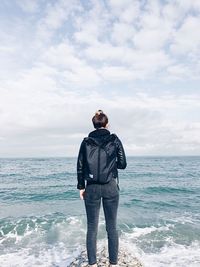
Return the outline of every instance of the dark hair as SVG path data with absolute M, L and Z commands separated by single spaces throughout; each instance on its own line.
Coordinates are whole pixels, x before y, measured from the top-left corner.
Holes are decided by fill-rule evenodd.
M 102 128 L 100 127 L 105 127 L 108 122 L 108 118 L 106 114 L 101 110 L 99 110 L 95 112 L 95 114 L 92 119 L 93 124 L 95 129 Z

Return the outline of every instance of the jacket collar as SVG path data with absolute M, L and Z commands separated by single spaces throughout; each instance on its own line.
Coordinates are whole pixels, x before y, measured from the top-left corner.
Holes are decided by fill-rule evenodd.
M 93 130 L 95 131 L 90 132 L 88 136 L 91 137 L 99 137 L 104 136 L 102 137 L 109 135 L 110 135 L 110 131 L 105 128 L 100 128 L 98 129 Z

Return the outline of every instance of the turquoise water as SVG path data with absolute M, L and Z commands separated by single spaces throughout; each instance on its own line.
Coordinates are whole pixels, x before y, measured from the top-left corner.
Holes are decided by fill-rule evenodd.
M 67 266 L 85 247 L 86 222 L 84 204 L 80 199 L 76 187 L 76 158 L 33 158 L 25 159 L 0 159 L 0 267 L 15 266 L 52 266 Z M 119 171 L 120 181 L 120 203 L 118 217 L 118 226 L 120 238 L 120 246 L 124 247 L 141 260 L 145 267 L 155 267 L 173 266 L 180 267 L 188 266 L 195 267 L 200 265 L 200 157 L 127 157 L 128 167 L 123 171 Z M 106 244 L 106 236 L 103 213 L 101 210 L 99 225 L 98 242 L 98 248 Z

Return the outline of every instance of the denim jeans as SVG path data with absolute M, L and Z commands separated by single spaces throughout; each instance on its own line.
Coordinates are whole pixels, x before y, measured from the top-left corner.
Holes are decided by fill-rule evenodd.
M 105 219 L 108 242 L 109 262 L 112 264 L 117 264 L 118 260 L 118 250 L 119 244 L 117 226 L 117 213 L 119 201 L 119 188 L 116 182 L 116 179 L 113 178 L 109 183 L 105 184 L 93 184 L 87 185 L 85 190 L 84 201 L 86 210 L 87 220 L 87 230 L 86 243 L 88 259 L 90 265 L 97 263 L 96 257 L 97 237 L 99 216 L 101 201 L 102 200 L 103 207 Z

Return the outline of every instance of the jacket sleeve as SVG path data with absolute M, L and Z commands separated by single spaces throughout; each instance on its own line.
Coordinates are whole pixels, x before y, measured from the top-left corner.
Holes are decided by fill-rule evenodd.
M 117 136 L 116 140 L 117 154 L 117 168 L 120 169 L 125 169 L 127 165 L 126 157 L 125 152 L 121 141 Z
M 83 140 L 80 146 L 80 147 L 77 160 L 77 189 L 83 189 L 85 188 L 84 171 L 85 164 L 84 153 L 84 140 Z

